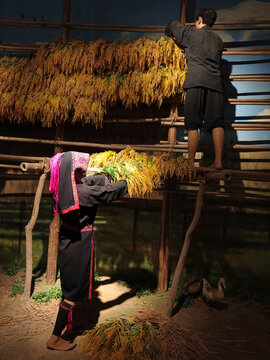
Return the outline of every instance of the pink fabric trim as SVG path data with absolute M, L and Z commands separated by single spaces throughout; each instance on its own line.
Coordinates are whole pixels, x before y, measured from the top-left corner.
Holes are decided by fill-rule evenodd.
M 93 226 L 91 223 L 90 225 L 86 225 L 85 227 L 81 229 L 81 232 L 85 232 L 92 231 L 93 230 Z
M 64 306 L 61 302 L 60 307 L 69 312 L 68 314 L 67 323 L 67 331 L 70 332 L 72 331 L 72 326 L 73 310 L 74 306 L 72 306 L 69 308 L 65 306 Z
M 108 178 L 105 176 L 105 185 L 110 185 L 111 184 Z

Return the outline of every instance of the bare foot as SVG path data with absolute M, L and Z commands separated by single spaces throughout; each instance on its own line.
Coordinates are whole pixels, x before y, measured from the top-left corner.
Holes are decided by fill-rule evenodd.
M 223 165 L 222 164 L 218 164 L 214 163 L 207 168 L 209 168 L 218 170 L 222 170 L 223 169 Z
M 47 342 L 47 348 L 52 350 L 67 351 L 72 349 L 76 346 L 76 342 L 72 342 L 65 340 L 62 338 L 55 335 L 51 335 L 51 336 Z

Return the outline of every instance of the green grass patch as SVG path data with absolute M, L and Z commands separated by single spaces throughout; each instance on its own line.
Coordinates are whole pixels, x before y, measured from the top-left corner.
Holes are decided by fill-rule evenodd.
M 36 294 L 32 296 L 32 299 L 39 303 L 47 303 L 51 301 L 53 299 L 61 299 L 62 297 L 62 292 L 60 288 L 58 287 L 53 287 L 47 290 L 41 291 Z
M 12 291 L 10 295 L 10 297 L 15 297 L 19 294 L 22 294 L 24 291 L 24 281 L 22 280 L 15 280 L 13 281 L 12 282 Z
M 14 260 L 10 262 L 3 265 L 3 269 L 6 275 L 11 276 L 12 276 L 16 275 L 21 268 L 25 267 L 25 258 L 17 257 L 18 258 L 14 258 Z

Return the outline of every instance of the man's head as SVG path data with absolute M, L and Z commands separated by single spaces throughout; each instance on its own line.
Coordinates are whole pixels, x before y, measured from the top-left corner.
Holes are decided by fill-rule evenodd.
M 204 26 L 207 25 L 210 27 L 212 27 L 216 20 L 217 16 L 217 14 L 215 10 L 211 8 L 201 8 L 196 18 L 196 29 L 199 29 Z

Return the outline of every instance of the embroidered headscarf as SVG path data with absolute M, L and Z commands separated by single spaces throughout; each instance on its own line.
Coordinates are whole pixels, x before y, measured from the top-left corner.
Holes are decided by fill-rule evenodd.
M 62 214 L 68 213 L 70 211 L 79 209 L 79 202 L 76 183 L 75 178 L 75 170 L 79 168 L 85 171 L 87 171 L 90 155 L 86 153 L 75 152 L 71 152 L 60 153 L 56 154 L 50 161 L 51 173 L 50 190 L 53 194 L 54 199 L 56 204 L 56 212 L 60 212 Z

